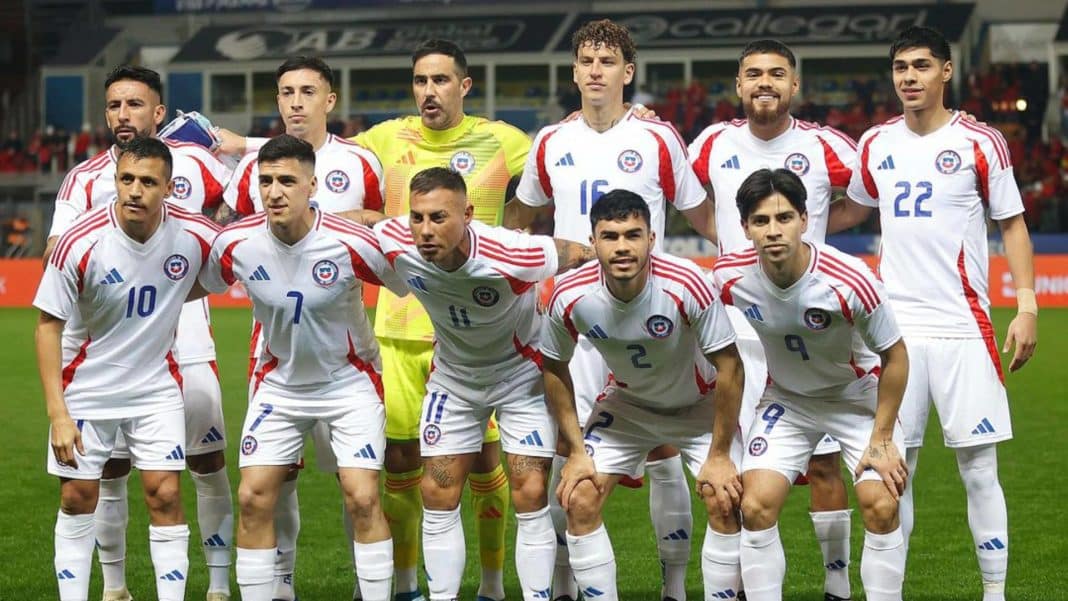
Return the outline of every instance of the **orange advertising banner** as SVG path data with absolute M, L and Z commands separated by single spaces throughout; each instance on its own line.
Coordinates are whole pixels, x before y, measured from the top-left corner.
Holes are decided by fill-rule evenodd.
M 30 307 L 43 270 L 40 258 L 28 259 L 0 259 L 0 307 Z M 1039 307 L 1068 307 L 1068 255 L 1035 255 L 1036 292 Z M 1015 293 L 1006 259 L 1002 256 L 991 257 L 990 270 L 990 300 L 993 307 L 1016 307 Z M 249 307 L 249 300 L 243 288 L 238 284 L 223 294 L 210 296 L 211 307 Z M 369 306 L 375 306 L 378 292 L 377 287 L 368 285 L 364 289 L 364 301 Z M 706 256 L 695 259 L 702 266 L 710 267 L 715 260 Z M 876 256 L 866 255 L 862 259 L 875 266 Z

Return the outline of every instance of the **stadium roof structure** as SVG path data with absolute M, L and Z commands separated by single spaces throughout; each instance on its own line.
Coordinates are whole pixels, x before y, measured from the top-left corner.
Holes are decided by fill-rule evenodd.
M 55 56 L 46 61 L 46 66 L 79 66 L 93 64 L 115 38 L 121 33 L 122 29 L 114 27 L 100 27 L 91 29 L 78 31 L 76 35 L 68 37 L 59 47 Z

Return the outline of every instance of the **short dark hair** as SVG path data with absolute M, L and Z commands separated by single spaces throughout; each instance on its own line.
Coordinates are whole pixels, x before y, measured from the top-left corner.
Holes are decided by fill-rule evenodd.
M 439 39 L 431 39 L 423 42 L 413 50 L 412 61 L 413 68 L 417 61 L 426 56 L 434 54 L 439 54 L 451 57 L 454 61 L 458 72 L 462 77 L 466 77 L 468 73 L 468 65 L 465 53 L 457 44 L 449 40 Z
M 110 72 L 105 80 L 105 91 L 111 87 L 111 85 L 119 81 L 130 80 L 140 82 L 144 84 L 157 93 L 162 103 L 163 97 L 163 85 L 159 73 L 153 70 L 144 67 L 125 64 L 117 67 Z
M 288 134 L 282 134 L 271 139 L 259 150 L 257 158 L 258 163 L 278 161 L 286 159 L 295 159 L 299 162 L 309 165 L 314 169 L 316 159 L 314 150 L 311 144 Z
M 601 221 L 621 221 L 633 216 L 639 216 L 648 227 L 651 223 L 651 217 L 648 203 L 639 195 L 626 189 L 617 189 L 609 192 L 600 197 L 594 204 L 589 213 L 591 229 L 595 229 L 596 224 Z
M 743 49 L 739 57 L 739 67 L 747 56 L 758 54 L 774 54 L 786 58 L 791 68 L 796 70 L 796 57 L 790 48 L 780 41 L 773 39 L 760 39 L 749 42 Z
M 781 168 L 773 170 L 765 168 L 753 172 L 744 180 L 737 192 L 736 203 L 743 221 L 748 219 L 751 213 L 760 202 L 776 193 L 780 194 L 788 200 L 793 208 L 803 215 L 807 212 L 807 191 L 801 179 L 793 172 L 787 169 Z
M 319 57 L 299 55 L 289 58 L 279 66 L 276 72 L 276 84 L 284 74 L 291 71 L 306 69 L 317 72 L 328 84 L 332 89 L 334 85 L 334 75 L 332 69 Z
M 889 56 L 891 64 L 899 52 L 904 50 L 916 48 L 927 48 L 934 57 L 943 61 L 951 61 L 951 51 L 949 43 L 941 32 L 930 27 L 922 26 L 910 26 L 900 32 L 892 44 Z
M 444 167 L 433 167 L 418 172 L 412 179 L 409 185 L 410 195 L 421 194 L 426 194 L 438 189 L 443 189 L 462 193 L 466 196 L 467 188 L 464 179 L 458 172 Z
M 159 139 L 154 137 L 140 136 L 136 136 L 128 142 L 122 145 L 121 149 L 122 153 L 120 159 L 127 157 L 131 157 L 135 159 L 161 159 L 166 166 L 168 182 L 173 171 L 173 157 L 167 145 Z
M 572 53 L 577 59 L 579 48 L 588 43 L 595 47 L 600 46 L 619 49 L 626 63 L 634 63 L 637 52 L 636 46 L 627 28 L 608 19 L 603 19 L 586 22 L 572 36 Z

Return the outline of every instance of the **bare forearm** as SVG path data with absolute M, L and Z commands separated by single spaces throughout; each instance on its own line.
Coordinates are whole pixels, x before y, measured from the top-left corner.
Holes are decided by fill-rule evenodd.
M 872 438 L 879 438 L 887 440 L 892 438 L 908 376 L 908 356 L 904 342 L 900 340 L 880 354 L 882 362 L 877 395 L 877 405 Z
M 38 368 L 46 403 L 46 409 L 50 420 L 62 417 L 70 417 L 63 397 L 62 382 L 62 371 L 61 338 L 64 322 L 42 313 L 35 331 L 35 339 Z
M 574 389 L 566 363 L 545 358 L 543 377 L 545 386 L 545 392 L 549 407 L 558 428 L 558 436 L 571 450 L 583 449 L 582 435 L 574 402 Z
M 1033 247 L 1023 216 L 1019 215 L 999 222 L 1002 232 L 1005 253 L 1009 268 L 1015 288 L 1034 290 L 1034 282 Z
M 832 234 L 855 227 L 867 220 L 870 214 L 873 209 L 855 202 L 847 197 L 844 197 L 839 200 L 831 203 L 828 218 L 828 234 Z
M 709 356 L 710 361 L 715 365 L 717 373 L 714 392 L 715 414 L 712 432 L 713 436 L 709 455 L 729 455 L 732 441 L 737 430 L 742 396 L 744 389 L 744 370 L 736 346 L 732 345 Z
M 717 244 L 717 237 L 714 206 L 709 195 L 702 204 L 696 207 L 683 211 L 683 215 L 687 220 L 691 226 L 698 234 L 712 242 Z
M 591 247 L 573 242 L 559 239 L 554 239 L 558 256 L 558 274 L 563 273 L 594 259 L 595 255 Z
M 505 228 L 520 230 L 525 230 L 531 225 L 535 218 L 537 213 L 536 209 L 525 204 L 517 198 L 513 198 L 505 204 L 502 224 Z

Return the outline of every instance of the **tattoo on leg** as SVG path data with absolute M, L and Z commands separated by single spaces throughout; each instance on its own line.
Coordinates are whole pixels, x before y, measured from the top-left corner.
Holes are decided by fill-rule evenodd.
M 524 455 L 508 455 L 508 462 L 510 474 L 513 478 L 523 477 L 530 472 L 537 471 L 547 474 L 551 468 L 551 459 Z
M 450 471 L 451 466 L 456 460 L 456 456 L 440 456 L 427 459 L 425 465 L 425 470 L 439 487 L 444 488 L 450 488 L 456 483 L 456 479 Z

